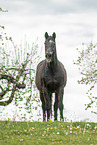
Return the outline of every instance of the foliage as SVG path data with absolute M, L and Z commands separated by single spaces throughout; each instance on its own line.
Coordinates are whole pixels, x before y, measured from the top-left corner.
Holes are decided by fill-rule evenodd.
M 8 37 L 5 30 L 5 27 L 0 25 L 0 106 L 6 106 L 13 102 L 14 102 L 15 106 L 17 106 L 19 110 L 20 113 L 21 111 L 21 109 L 24 108 L 28 111 L 27 112 L 32 114 L 33 117 L 33 109 L 35 109 L 36 111 L 40 104 L 39 103 L 38 93 L 37 93 L 35 85 L 35 71 L 38 60 L 39 62 L 40 57 L 38 53 L 38 49 L 37 40 L 36 42 L 31 44 L 31 46 L 26 40 L 26 36 L 24 40 L 25 41 L 22 41 L 20 45 L 15 45 L 12 39 L 12 37 Z M 26 118 L 26 115 L 22 113 L 21 113 L 19 117 L 24 118 Z M 0 8 L 0 11 L 5 12 L 7 11 L 5 11 Z
M 49 145 L 55 144 L 53 145 L 63 144 L 61 145 L 67 144 L 65 145 L 71 144 L 69 145 L 76 144 L 82 145 L 91 144 L 96 145 L 97 143 L 97 123 L 79 122 L 57 122 L 59 121 L 51 122 L 17 122 L 3 121 L 5 122 L 0 122 L 0 129 L 1 127 L 0 136 L 0 144 L 4 145 L 6 144 L 15 145 L 20 144 L 18 145 L 25 144 L 29 145 L 33 144 L 40 145 L 45 145 L 45 144 Z
M 0 10 L 2 12 L 8 12 L 8 10 L 3 10 L 1 7 Z
M 93 96 L 93 89 L 95 89 L 97 82 L 97 44 L 93 44 L 91 41 L 88 45 L 81 44 L 83 45 L 83 48 L 81 50 L 77 49 L 79 53 L 79 54 L 78 58 L 76 62 L 73 63 L 77 65 L 78 65 L 80 72 L 83 76 L 81 80 L 78 81 L 78 83 L 89 85 L 89 89 L 87 93 L 90 100 L 90 104 L 89 102 L 86 106 L 86 109 L 94 107 L 94 104 L 96 109 L 97 105 L 97 98 L 94 94 Z M 91 112 L 93 113 L 97 113 L 97 112 L 93 111 Z

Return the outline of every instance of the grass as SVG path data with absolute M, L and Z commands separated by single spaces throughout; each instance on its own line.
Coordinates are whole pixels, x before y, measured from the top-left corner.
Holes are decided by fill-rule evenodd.
M 97 145 L 97 123 L 78 122 L 57 122 L 59 121 L 53 122 L 52 121 L 46 122 L 20 122 L 4 121 L 0 121 L 0 145 L 59 145 Z

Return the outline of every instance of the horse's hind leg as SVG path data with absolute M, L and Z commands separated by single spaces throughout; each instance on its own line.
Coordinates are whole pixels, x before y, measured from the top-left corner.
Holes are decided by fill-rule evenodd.
M 57 116 L 58 104 L 58 95 L 59 94 L 55 93 L 55 97 L 54 110 L 54 120 L 57 120 Z
M 63 105 L 62 103 L 60 108 L 59 106 L 60 114 L 60 120 L 63 121 L 64 121 L 63 114 Z
M 42 93 L 40 93 L 40 98 L 42 102 L 42 106 L 43 114 L 43 121 L 46 121 L 46 117 L 45 108 L 45 101 Z
M 51 120 L 52 118 L 52 93 L 50 96 L 50 102 L 51 106 L 50 108 Z
M 60 112 L 60 120 L 64 121 L 62 120 L 64 120 L 63 115 L 63 97 L 64 89 L 62 88 L 60 88 L 58 95 L 58 105 Z

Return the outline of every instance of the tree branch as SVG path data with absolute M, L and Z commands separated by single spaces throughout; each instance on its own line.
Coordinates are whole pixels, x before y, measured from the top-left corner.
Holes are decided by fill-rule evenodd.
M 13 87 L 12 92 L 10 98 L 9 96 L 9 100 L 0 102 L 0 106 L 6 106 L 12 102 L 13 100 L 16 89 L 16 85 L 14 86 Z
M 10 82 L 14 84 L 16 84 L 16 85 L 19 89 L 22 88 L 22 89 L 26 87 L 26 85 L 24 84 L 19 83 L 16 79 L 13 79 L 15 78 L 11 76 L 6 74 L 0 74 L 0 79 L 7 79 L 9 83 Z
M 6 79 L 10 82 L 14 84 L 13 87 L 11 95 L 7 101 L 4 101 L 0 102 L 0 106 L 6 106 L 12 102 L 13 100 L 16 89 L 16 87 L 21 88 L 25 88 L 25 84 L 21 84 L 18 82 L 23 73 L 28 62 L 28 59 L 27 61 L 28 57 L 25 62 L 24 63 L 23 65 L 22 63 L 22 67 L 19 71 L 18 76 L 17 74 L 16 79 L 13 79 L 15 78 L 9 75 L 3 74 L 4 75 L 0 74 L 0 79 Z
M 5 94 L 9 91 L 9 88 L 6 88 L 4 91 L 4 88 L 0 94 L 0 101 L 2 99 Z
M 6 71 L 13 70 L 19 71 L 20 69 L 20 68 L 14 67 L 9 67 L 4 69 L 6 69 Z M 27 71 L 30 70 L 34 71 L 34 69 L 26 69 L 23 71 Z M 2 71 L 2 68 L 1 69 Z M 21 69 L 22 69 L 23 68 L 21 68 Z

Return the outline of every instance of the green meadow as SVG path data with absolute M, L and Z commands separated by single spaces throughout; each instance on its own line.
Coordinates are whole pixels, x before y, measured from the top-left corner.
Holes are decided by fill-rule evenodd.
M 57 144 L 64 145 L 97 145 L 97 123 L 81 122 L 61 122 L 57 121 L 53 122 L 52 121 L 44 122 L 22 122 L 4 121 L 0 121 L 0 145 L 59 145 Z

